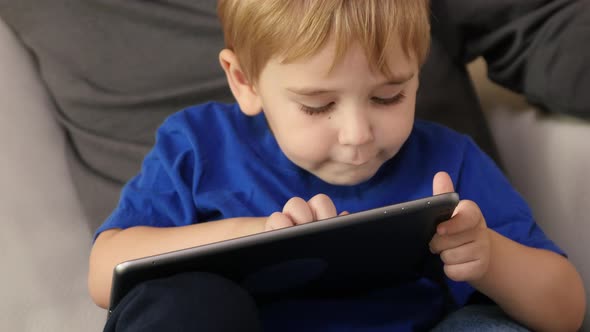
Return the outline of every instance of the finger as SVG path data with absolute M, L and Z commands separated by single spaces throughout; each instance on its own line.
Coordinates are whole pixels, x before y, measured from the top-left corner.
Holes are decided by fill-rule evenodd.
M 348 211 L 343 211 L 338 215 L 340 216 L 344 216 L 350 214 Z
M 283 228 L 293 226 L 294 224 L 288 216 L 280 212 L 275 212 L 269 216 L 265 224 L 265 231 L 266 231 Z
M 454 216 L 449 220 L 440 223 L 437 227 L 437 234 L 442 235 L 450 235 L 460 233 L 472 229 L 483 226 L 485 227 L 485 221 L 481 212 L 477 204 L 472 201 L 462 199 L 456 207 Z
M 436 195 L 444 193 L 454 192 L 454 186 L 452 181 L 448 173 L 447 173 L 443 171 L 436 173 L 433 179 L 433 195 Z
M 431 252 L 437 254 L 450 249 L 456 248 L 465 244 L 473 242 L 477 239 L 479 230 L 477 229 L 472 229 L 467 231 L 451 235 L 443 235 L 435 234 L 429 244 Z
M 307 203 L 311 210 L 315 221 L 330 218 L 336 216 L 336 207 L 332 201 L 327 195 L 323 194 L 318 194 L 311 198 Z
M 479 259 L 481 255 L 482 251 L 481 244 L 477 242 L 471 242 L 451 249 L 443 250 L 440 254 L 440 258 L 445 264 L 452 265 L 460 264 L 465 263 Z
M 476 260 L 468 262 L 459 264 L 449 265 L 444 265 L 444 272 L 451 280 L 459 282 L 476 280 L 482 277 L 486 269 L 484 261 L 480 260 Z
M 297 225 L 306 223 L 314 221 L 314 216 L 312 211 L 307 202 L 301 198 L 297 197 L 293 197 L 284 205 L 283 209 L 283 213 L 289 216 L 293 223 Z

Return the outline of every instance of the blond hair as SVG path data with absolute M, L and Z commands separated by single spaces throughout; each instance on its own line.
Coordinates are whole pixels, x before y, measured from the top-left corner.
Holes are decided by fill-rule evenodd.
M 405 55 L 418 61 L 420 65 L 424 63 L 430 45 L 429 0 L 220 0 L 218 4 L 218 14 L 222 24 L 226 47 L 234 52 L 247 79 L 255 83 L 265 65 L 272 57 L 279 56 L 283 64 L 313 56 L 318 53 L 330 38 L 334 38 L 336 47 L 333 67 L 337 64 L 352 43 L 358 42 L 365 51 L 367 59 L 373 67 L 388 76 L 392 74 L 386 60 L 391 48 L 400 45 Z

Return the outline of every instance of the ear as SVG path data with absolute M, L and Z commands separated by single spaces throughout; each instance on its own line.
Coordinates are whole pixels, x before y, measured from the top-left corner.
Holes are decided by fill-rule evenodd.
M 237 58 L 234 52 L 228 49 L 223 49 L 219 55 L 219 60 L 222 67 L 225 72 L 230 88 L 242 111 L 247 115 L 254 116 L 262 111 L 262 103 L 260 97 L 257 93 L 253 84 L 249 82 L 241 68 Z

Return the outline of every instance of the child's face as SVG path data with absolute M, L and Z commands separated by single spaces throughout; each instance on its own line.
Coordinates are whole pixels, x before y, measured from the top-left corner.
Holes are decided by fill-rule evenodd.
M 387 61 L 395 77 L 389 79 L 381 73 L 372 71 L 362 50 L 358 45 L 350 48 L 342 60 L 329 72 L 333 62 L 334 46 L 329 44 L 319 54 L 302 61 L 282 65 L 278 59 L 271 60 L 260 74 L 256 90 L 270 127 L 281 149 L 291 161 L 328 183 L 339 185 L 353 185 L 367 180 L 375 174 L 382 164 L 394 156 L 409 136 L 413 125 L 416 93 L 418 86 L 418 66 L 416 61 L 408 59 L 399 47 L 391 53 Z

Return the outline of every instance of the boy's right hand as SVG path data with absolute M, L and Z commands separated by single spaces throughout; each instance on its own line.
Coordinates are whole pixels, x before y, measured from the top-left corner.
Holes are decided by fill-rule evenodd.
M 301 198 L 297 197 L 291 198 L 284 206 L 282 212 L 275 212 L 268 217 L 265 224 L 265 231 L 277 229 L 311 222 L 334 217 L 337 215 L 336 207 L 330 198 L 324 194 L 318 194 L 313 197 L 307 202 Z M 340 215 L 347 214 L 347 212 L 344 212 Z

